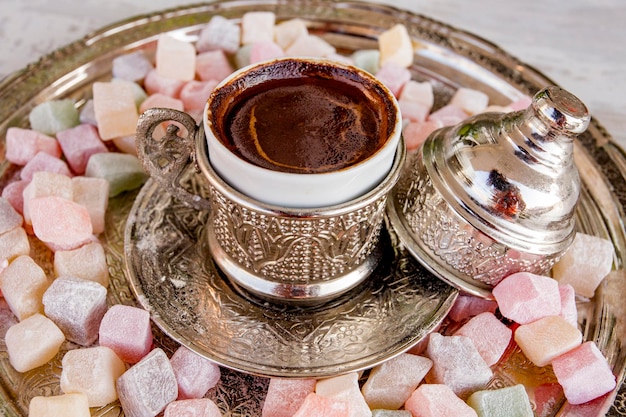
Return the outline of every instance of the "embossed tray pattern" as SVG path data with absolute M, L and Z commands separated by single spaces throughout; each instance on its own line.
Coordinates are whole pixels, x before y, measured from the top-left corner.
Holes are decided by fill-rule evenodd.
M 28 127 L 28 113 L 33 106 L 45 100 L 69 97 L 81 105 L 90 97 L 92 82 L 110 78 L 111 58 L 138 48 L 153 53 L 156 39 L 160 33 L 172 31 L 194 40 L 200 27 L 216 13 L 237 20 L 247 11 L 266 10 L 275 11 L 279 19 L 302 18 L 308 22 L 311 31 L 324 37 L 342 52 L 375 47 L 377 35 L 397 22 L 405 24 L 414 40 L 416 48 L 415 62 L 411 69 L 415 79 L 432 81 L 436 92 L 436 108 L 446 102 L 457 87 L 465 86 L 479 89 L 487 93 L 494 104 L 504 104 L 555 82 L 489 42 L 431 19 L 390 7 L 346 1 L 305 0 L 296 2 L 275 2 L 268 0 L 237 1 L 233 0 L 195 5 L 130 19 L 99 30 L 51 54 L 0 82 L 0 138 L 4 138 L 7 128 L 13 126 Z M 626 199 L 626 157 L 597 120 L 593 119 L 590 128 L 576 141 L 576 160 L 583 184 L 582 197 L 577 216 L 580 231 L 611 239 L 616 249 L 615 269 L 623 268 L 626 245 L 624 226 Z M 623 384 L 626 355 L 622 342 L 625 334 L 623 301 L 626 289 L 622 280 L 604 284 L 592 301 L 579 303 L 580 326 L 586 339 L 595 340 L 606 355 L 621 383 L 617 392 L 582 407 L 571 407 L 561 402 L 542 415 L 572 416 L 592 410 L 607 410 L 610 416 L 626 415 L 626 390 Z M 129 282 L 124 259 L 124 237 L 128 216 L 139 194 L 153 214 L 171 227 L 161 232 L 187 233 L 183 243 L 198 238 L 202 217 L 196 213 L 171 217 L 171 207 L 179 208 L 176 202 L 161 192 L 151 182 L 142 190 L 112 199 L 107 217 L 107 231 L 100 237 L 106 248 L 111 276 L 109 302 L 140 305 Z M 2 300 L 0 306 L 0 416 L 26 416 L 31 396 L 59 394 L 60 361 L 65 351 L 76 347 L 67 342 L 57 357 L 47 365 L 22 375 L 14 371 L 8 361 L 3 335 L 14 319 Z M 227 416 L 259 416 L 268 379 L 224 368 L 220 384 L 209 393 Z M 550 373 L 530 367 L 518 350 L 511 350 L 497 369 L 491 386 L 507 385 L 513 381 L 550 380 Z M 170 354 L 179 344 L 164 333 L 169 331 L 157 316 L 154 320 L 164 328 L 154 326 L 157 343 Z M 51 273 L 52 254 L 33 238 L 33 257 Z M 4 159 L 0 164 L 0 188 L 12 181 L 19 172 Z M 230 308 L 234 308 L 232 288 L 226 286 L 211 295 Z M 117 402 L 100 409 L 92 409 L 93 416 L 119 416 L 123 414 Z M 186 263 L 183 257 L 175 259 L 177 267 L 213 271 L 210 263 Z M 170 245 L 162 248 L 168 256 L 174 256 L 175 250 L 188 255 L 199 248 Z M 415 273 L 420 267 L 405 259 L 402 265 Z M 181 323 L 191 323 L 190 317 L 178 317 Z M 268 308 L 267 317 L 282 312 Z M 0 143 L 0 155 L 4 155 L 4 139 Z M 176 283 L 169 282 L 169 290 L 176 290 Z M 401 248 L 392 243 L 391 249 L 402 252 Z M 341 333 L 350 338 L 348 329 Z

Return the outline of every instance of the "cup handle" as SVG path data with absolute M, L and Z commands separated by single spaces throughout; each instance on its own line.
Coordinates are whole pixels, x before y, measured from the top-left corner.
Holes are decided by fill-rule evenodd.
M 199 130 L 194 119 L 186 113 L 178 110 L 163 108 L 153 108 L 145 111 L 139 118 L 136 135 L 136 142 L 138 157 L 147 173 L 163 187 L 175 197 L 199 210 L 208 210 L 210 206 L 209 201 L 201 196 L 188 191 L 183 182 L 188 178 L 190 169 L 200 172 L 196 162 L 195 148 L 196 136 Z M 187 131 L 187 137 L 177 136 L 181 129 L 176 124 L 171 124 L 167 127 L 165 136 L 158 138 L 153 137 L 155 129 L 163 123 L 169 121 L 179 122 Z

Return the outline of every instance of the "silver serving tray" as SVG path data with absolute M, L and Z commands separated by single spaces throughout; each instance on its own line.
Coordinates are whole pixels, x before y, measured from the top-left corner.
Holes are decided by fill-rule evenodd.
M 238 20 L 246 11 L 273 10 L 280 20 L 298 17 L 307 20 L 311 31 L 321 35 L 346 54 L 356 49 L 375 48 L 378 34 L 397 23 L 405 23 L 417 47 L 412 71 L 414 79 L 431 81 L 435 87 L 437 107 L 447 102 L 454 90 L 462 85 L 487 92 L 493 104 L 505 104 L 526 94 L 530 95 L 546 85 L 556 83 L 489 42 L 431 19 L 390 7 L 354 2 L 307 0 L 292 2 L 260 1 L 225 1 L 191 6 L 133 18 L 99 30 L 47 56 L 0 82 L 0 139 L 11 126 L 28 127 L 28 112 L 37 104 L 46 100 L 69 97 L 81 105 L 90 97 L 92 82 L 110 78 L 111 58 L 138 49 L 153 53 L 156 39 L 160 33 L 174 31 L 193 40 L 202 26 L 215 14 Z M 616 250 L 615 269 L 623 268 L 626 245 L 624 226 L 626 199 L 626 159 L 623 151 L 613 141 L 609 133 L 594 118 L 589 129 L 576 141 L 576 160 L 583 184 L 581 203 L 577 212 L 578 230 L 613 240 Z M 623 346 L 625 313 L 622 306 L 626 288 L 621 280 L 603 284 L 594 299 L 579 303 L 580 326 L 586 339 L 595 340 L 606 355 L 619 380 L 618 391 L 584 406 L 572 407 L 560 400 L 543 415 L 571 416 L 606 410 L 610 416 L 626 415 L 626 390 L 623 385 L 626 354 Z M 139 206 L 156 215 L 167 214 L 177 204 L 151 182 L 142 190 L 112 199 L 107 217 L 107 231 L 100 237 L 107 250 L 111 279 L 109 302 L 154 307 L 156 296 L 136 298 L 143 290 L 137 285 L 142 277 L 126 269 L 124 239 L 126 230 L 145 226 L 146 218 Z M 12 319 L 9 311 L 0 302 L 0 416 L 26 416 L 32 396 L 61 394 L 58 383 L 64 351 L 78 347 L 66 342 L 55 361 L 22 375 L 11 368 L 2 338 Z M 259 416 L 268 379 L 250 374 L 248 366 L 227 357 L 221 362 L 242 372 L 224 367 L 220 384 L 208 393 L 227 416 Z M 497 365 L 490 386 L 495 387 L 525 381 L 527 385 L 549 383 L 554 378 L 549 369 L 531 367 L 517 349 L 509 349 L 503 361 Z M 178 337 L 189 328 L 168 328 L 173 318 L 157 316 L 154 312 L 156 344 L 172 354 L 179 343 L 165 333 Z M 420 267 L 402 255 L 403 250 L 390 235 L 387 246 L 408 270 L 399 277 L 411 276 Z M 33 238 L 31 255 L 52 275 L 52 254 Z M 178 218 L 177 229 L 183 228 L 193 239 L 203 216 L 196 214 Z M 0 165 L 0 188 L 12 181 L 19 171 L 3 159 Z M 261 309 L 256 301 L 234 297 L 247 310 L 254 308 L 285 319 L 285 311 L 273 308 Z M 92 411 L 93 416 L 122 416 L 118 402 Z M 443 284 L 437 311 L 445 310 L 455 293 Z M 352 365 L 349 369 L 364 368 L 390 356 L 375 353 L 371 358 Z M 396 353 L 420 340 L 419 334 L 404 342 L 396 340 Z M 199 350 L 191 335 L 178 340 Z M 226 286 L 210 294 L 236 294 Z M 203 270 L 212 270 L 211 263 L 199 262 Z M 180 322 L 188 326 L 195 321 L 185 317 Z M 436 318 L 421 328 L 429 331 Z M 365 312 L 359 312 L 357 323 L 365 319 Z M 0 140 L 0 155 L 4 155 L 4 140 Z M 339 300 L 337 305 L 345 310 L 346 300 Z M 178 268 L 189 266 L 184 262 L 178 262 Z M 318 374 L 331 372 L 332 365 Z M 298 331 L 297 326 L 284 334 Z M 365 290 L 360 296 L 370 297 Z M 260 367 L 255 360 L 252 368 Z

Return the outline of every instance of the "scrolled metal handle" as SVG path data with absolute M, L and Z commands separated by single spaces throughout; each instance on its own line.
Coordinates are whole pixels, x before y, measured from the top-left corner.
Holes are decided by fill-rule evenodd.
M 175 197 L 199 210 L 206 210 L 210 208 L 209 201 L 201 196 L 188 191 L 183 183 L 190 168 L 200 172 L 196 164 L 195 145 L 195 138 L 199 130 L 194 119 L 188 114 L 178 110 L 163 108 L 155 108 L 145 111 L 139 118 L 136 135 L 136 141 L 138 156 L 142 163 L 145 170 L 150 176 Z M 179 136 L 180 128 L 174 124 L 169 125 L 164 136 L 160 138 L 154 138 L 155 129 L 163 123 L 163 122 L 174 121 L 180 123 L 187 131 L 187 135 L 183 137 Z

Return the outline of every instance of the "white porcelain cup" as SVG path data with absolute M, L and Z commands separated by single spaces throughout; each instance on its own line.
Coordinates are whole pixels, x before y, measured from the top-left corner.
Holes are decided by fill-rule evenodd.
M 209 160 L 213 168 L 222 179 L 235 189 L 251 198 L 267 204 L 291 208 L 320 208 L 344 203 L 370 191 L 386 177 L 393 163 L 400 140 L 402 121 L 398 104 L 392 93 L 372 75 L 356 67 L 324 59 L 310 58 L 281 58 L 252 65 L 238 70 L 218 85 L 208 100 L 203 119 L 208 148 Z M 242 95 L 255 88 L 264 88 L 265 83 L 283 79 L 291 83 L 306 82 L 312 77 L 323 80 L 330 78 L 358 87 L 377 113 L 385 132 L 371 131 L 371 135 L 384 135 L 381 146 L 367 158 L 351 165 L 327 172 L 315 173 L 286 172 L 260 166 L 247 160 L 226 146 L 226 120 L 232 106 L 236 106 Z

